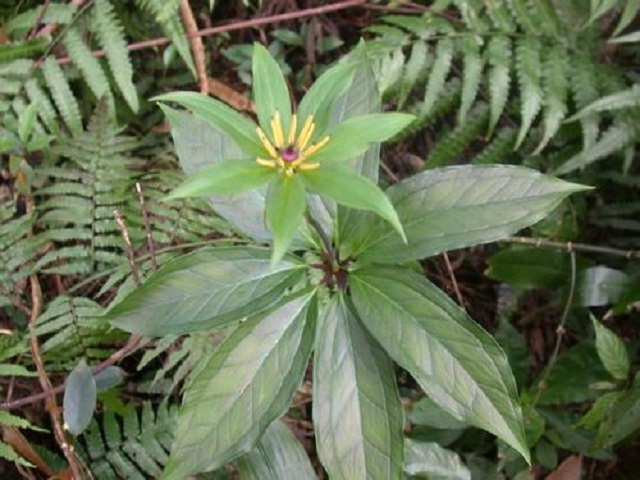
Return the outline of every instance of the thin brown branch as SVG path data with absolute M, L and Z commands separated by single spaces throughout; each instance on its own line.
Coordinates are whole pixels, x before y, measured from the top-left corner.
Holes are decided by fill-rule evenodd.
M 45 36 L 51 36 L 57 27 L 57 23 L 50 23 L 46 25 L 39 31 L 37 31 L 37 25 L 41 22 L 45 12 L 46 8 L 51 1 L 47 0 L 45 7 L 41 10 L 40 14 L 40 18 L 36 21 L 34 25 L 34 29 L 31 33 L 29 38 L 33 38 L 31 36 L 34 32 L 34 30 L 38 32 L 34 36 L 40 37 Z M 74 5 L 80 7 L 86 0 L 71 0 L 69 5 Z
M 189 40 L 197 74 L 201 93 L 207 94 L 209 90 L 206 68 L 205 53 L 202 38 L 198 34 L 198 27 L 188 0 L 182 0 L 180 7 L 180 12 Z
M 39 282 L 36 275 L 30 276 L 30 282 L 32 302 L 31 314 L 29 324 L 30 337 L 29 342 L 31 352 L 36 368 L 37 374 L 42 390 L 46 392 L 52 392 L 52 385 L 46 370 L 41 356 L 39 342 L 35 330 L 35 323 L 42 311 L 42 294 Z M 51 420 L 56 441 L 62 450 L 72 472 L 74 479 L 83 479 L 82 468 L 71 446 L 67 441 L 62 423 L 60 409 L 54 393 L 50 393 L 46 398 L 46 409 L 48 412 Z
M 155 243 L 153 239 L 152 230 L 150 224 L 148 213 L 144 196 L 140 183 L 136 181 L 136 189 L 142 213 L 143 219 L 146 235 L 148 250 L 150 257 L 151 267 L 153 271 L 156 271 L 158 267 L 156 258 Z
M 43 4 L 31 30 L 27 37 L 29 40 L 33 39 L 36 35 L 38 28 L 39 24 L 41 23 L 44 16 L 50 4 L 50 0 L 45 0 L 44 4 Z
M 125 244 L 125 249 L 135 285 L 140 285 L 141 283 L 139 274 L 135 259 L 135 254 L 133 246 L 130 239 L 129 233 L 124 221 L 122 214 L 118 210 L 114 210 L 114 215 L 116 223 L 119 228 Z
M 514 243 L 532 245 L 538 247 L 543 247 L 564 250 L 569 253 L 576 251 L 578 252 L 599 254 L 622 257 L 631 260 L 640 258 L 640 251 L 636 250 L 626 250 L 580 243 L 566 242 L 556 242 L 540 238 L 518 237 L 510 237 L 500 241 L 504 243 Z
M 458 303 L 462 308 L 466 308 L 465 305 L 464 299 L 459 288 L 459 286 L 447 252 L 443 252 L 442 254 L 452 285 Z
M 236 22 L 230 24 L 202 29 L 196 32 L 193 36 L 204 37 L 226 32 L 241 30 L 269 24 L 306 18 L 365 5 L 368 0 L 348 0 L 333 4 L 316 7 L 303 10 Z M 133 51 L 165 45 L 170 43 L 170 39 L 166 37 L 160 37 L 155 39 L 129 44 L 126 49 Z M 72 62 L 69 57 L 62 57 L 57 59 L 58 64 L 64 64 Z M 104 50 L 97 50 L 91 53 L 93 56 L 98 57 L 106 56 Z

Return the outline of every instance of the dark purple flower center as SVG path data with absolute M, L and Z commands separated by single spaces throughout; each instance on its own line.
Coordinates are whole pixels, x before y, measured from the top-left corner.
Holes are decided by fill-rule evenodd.
M 292 145 L 290 145 L 286 147 L 280 152 L 280 155 L 283 161 L 288 162 L 293 162 L 297 160 L 299 158 L 300 154 L 299 150 Z

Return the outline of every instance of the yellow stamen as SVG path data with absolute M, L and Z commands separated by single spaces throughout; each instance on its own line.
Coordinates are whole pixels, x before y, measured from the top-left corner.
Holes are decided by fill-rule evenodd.
M 316 169 L 320 167 L 320 163 L 304 164 L 304 163 L 300 165 L 297 167 L 301 170 L 312 170 Z
M 293 114 L 291 118 L 291 122 L 288 134 L 288 144 L 290 145 L 294 143 L 296 130 L 297 128 L 297 115 Z
M 310 146 L 304 153 L 305 153 L 305 157 L 308 157 L 312 155 L 325 146 L 329 141 L 330 137 L 326 135 L 323 139 L 316 143 Z
M 271 129 L 273 134 L 275 145 L 278 149 L 284 148 L 284 136 L 281 117 L 279 111 L 277 111 L 271 120 Z
M 276 150 L 267 138 L 265 134 L 261 128 L 257 126 L 256 131 L 261 141 L 261 142 L 271 157 L 277 157 L 278 155 Z
M 300 151 L 304 150 L 307 144 L 310 139 L 312 134 L 315 127 L 313 122 L 313 118 L 310 114 L 306 120 L 302 130 L 296 142 L 296 146 Z
M 276 165 L 276 161 L 272 160 L 263 159 L 261 158 L 257 158 L 256 161 L 259 164 L 267 167 L 276 168 L 277 164 Z

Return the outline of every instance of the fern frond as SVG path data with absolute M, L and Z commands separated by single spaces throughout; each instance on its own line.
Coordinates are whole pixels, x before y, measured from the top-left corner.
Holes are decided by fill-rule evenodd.
M 119 89 L 130 108 L 136 113 L 139 106 L 137 93 L 133 81 L 133 69 L 126 45 L 124 29 L 109 0 L 96 0 L 94 6 L 94 21 L 92 25 L 99 42 L 105 53 L 112 74 Z
M 25 59 L 42 53 L 47 47 L 48 42 L 42 38 L 36 38 L 36 39 L 10 43 L 0 44 L 0 62 L 9 62 L 18 59 Z
M 487 105 L 483 103 L 478 103 L 476 107 L 470 112 L 469 119 L 464 123 L 457 126 L 452 132 L 445 134 L 443 139 L 438 142 L 427 158 L 425 164 L 425 168 L 434 168 L 453 163 L 471 144 L 486 127 L 489 117 L 489 109 Z
M 452 61 L 455 45 L 452 39 L 446 38 L 438 43 L 435 52 L 435 58 L 432 65 L 422 106 L 422 110 L 425 115 L 428 115 L 435 104 L 444 87 L 447 78 L 451 69 Z
M 49 57 L 42 64 L 41 69 L 47 86 L 58 110 L 69 130 L 73 132 L 78 132 L 82 130 L 82 120 L 78 104 L 64 75 L 60 67 L 53 58 Z
M 625 28 L 631 24 L 636 17 L 640 9 L 640 0 L 626 0 L 624 8 L 619 21 L 611 37 L 617 37 Z
M 596 80 L 597 79 L 594 65 L 589 59 L 583 56 L 576 56 L 572 62 L 572 80 L 571 84 L 574 102 L 579 110 L 584 109 L 599 98 L 599 89 Z M 595 143 L 599 134 L 599 117 L 596 113 L 584 117 L 580 120 L 583 133 L 583 150 L 587 152 Z
M 92 92 L 98 100 L 104 97 L 107 97 L 108 110 L 110 115 L 114 115 L 115 111 L 114 102 L 108 79 L 99 61 L 91 54 L 91 50 L 84 42 L 81 34 L 75 27 L 71 27 L 66 32 L 63 39 L 63 43 L 69 56 L 77 67 L 82 73 L 84 79 Z
M 172 0 L 163 2 L 159 2 L 152 0 L 136 0 L 138 6 L 152 14 L 156 22 L 159 24 L 166 36 L 170 38 L 178 53 L 190 70 L 194 78 L 196 78 L 196 73 L 189 43 L 178 11 L 181 0 Z
M 486 11 L 494 27 L 499 31 L 510 33 L 516 29 L 516 26 L 508 9 L 505 3 L 509 0 L 485 0 L 486 7 Z
M 518 149 L 524 140 L 526 136 L 541 108 L 543 96 L 541 85 L 541 76 L 542 71 L 540 57 L 540 43 L 531 38 L 525 38 L 518 41 L 516 45 L 516 59 L 515 66 L 520 90 L 521 102 L 521 126 L 514 149 Z
M 517 134 L 515 130 L 509 127 L 505 127 L 500 130 L 493 137 L 490 144 L 486 147 L 472 159 L 472 163 L 477 164 L 493 164 L 504 163 L 505 159 L 511 154 L 514 147 L 517 136 Z
M 542 139 L 535 151 L 534 155 L 539 154 L 558 131 L 567 113 L 568 80 L 569 76 L 568 74 L 569 62 L 565 50 L 558 48 L 550 48 L 545 55 L 543 76 L 544 80 L 544 94 L 545 102 L 543 116 L 544 131 Z
M 458 117 L 459 124 L 463 124 L 466 120 L 466 116 L 477 96 L 479 89 L 482 77 L 483 62 L 480 56 L 480 46 L 482 42 L 481 37 L 467 37 L 462 40 L 461 48 L 464 53 L 463 60 L 463 83 L 460 109 Z
M 490 40 L 486 50 L 487 60 L 491 68 L 488 77 L 488 86 L 490 94 L 490 119 L 488 132 L 488 136 L 491 136 L 505 108 L 509 94 L 511 79 L 510 71 L 511 63 L 511 43 L 508 37 L 495 36 Z
M 140 416 L 134 408 L 130 407 L 124 415 L 119 418 L 112 411 L 106 410 L 100 424 L 94 419 L 80 438 L 78 448 L 83 452 L 92 471 L 97 477 L 107 480 L 121 478 L 133 480 L 158 477 L 162 473 L 162 468 L 168 459 L 168 453 L 173 441 L 177 418 L 177 408 L 165 402 L 161 403 L 155 412 L 150 402 L 144 402 Z M 119 427 L 122 420 L 123 428 Z
M 78 8 L 76 4 L 72 3 L 51 3 L 44 6 L 38 6 L 18 15 L 12 17 L 7 23 L 3 25 L 3 29 L 8 35 L 19 37 L 26 34 L 31 30 L 38 19 L 44 24 L 51 23 L 62 25 L 70 24 Z M 42 13 L 43 7 L 45 11 L 43 16 Z
M 419 40 L 412 45 L 411 53 L 409 59 L 405 64 L 400 83 L 399 92 L 398 107 L 401 108 L 418 80 L 423 74 L 427 67 L 430 59 L 426 42 Z

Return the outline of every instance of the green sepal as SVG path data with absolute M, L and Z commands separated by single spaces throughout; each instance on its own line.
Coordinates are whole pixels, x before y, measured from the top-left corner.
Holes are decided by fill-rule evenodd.
M 350 159 L 366 151 L 371 144 L 385 141 L 401 131 L 415 119 L 413 115 L 398 113 L 379 113 L 357 116 L 338 124 L 327 132 L 330 139 L 327 145 L 308 158 L 314 162 L 336 162 Z
M 224 194 L 229 195 L 241 193 L 258 187 L 265 184 L 277 174 L 275 170 L 259 165 L 251 160 L 226 159 L 219 162 L 214 165 L 188 177 L 183 183 L 172 191 L 165 199 L 169 200 L 179 198 L 205 196 Z
M 196 115 L 230 136 L 248 155 L 259 157 L 264 157 L 268 155 L 257 136 L 255 124 L 247 118 L 223 103 L 217 100 L 195 92 L 174 92 L 151 98 L 155 101 L 168 102 L 174 102 L 190 110 Z
M 344 165 L 336 164 L 324 164 L 316 170 L 304 171 L 299 174 L 311 191 L 330 198 L 342 205 L 358 209 L 372 211 L 390 223 L 406 243 L 406 236 L 397 214 L 390 200 L 378 186 L 366 177 L 354 173 Z
M 267 222 L 273 234 L 272 266 L 276 265 L 284 256 L 303 218 L 306 208 L 306 194 L 304 184 L 298 175 L 288 176 L 280 173 L 271 182 L 267 191 L 265 212 Z
M 256 42 L 253 49 L 252 69 L 253 95 L 259 122 L 267 136 L 274 140 L 273 133 L 270 126 L 270 122 L 276 111 L 280 113 L 284 134 L 287 134 L 291 118 L 291 104 L 289 90 L 281 69 L 266 48 Z

